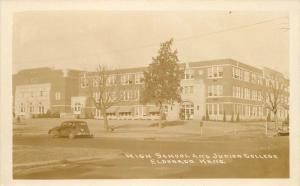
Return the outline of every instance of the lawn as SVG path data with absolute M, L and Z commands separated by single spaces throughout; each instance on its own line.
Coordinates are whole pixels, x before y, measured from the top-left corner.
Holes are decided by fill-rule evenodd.
M 229 122 L 205 121 L 202 128 L 200 126 L 200 121 L 188 120 L 190 121 L 177 121 L 165 122 L 163 128 L 158 128 L 157 121 L 153 120 L 110 120 L 109 125 L 114 128 L 114 132 L 108 133 L 104 131 L 103 120 L 83 119 L 87 122 L 91 132 L 97 137 L 133 137 L 137 136 L 142 137 L 156 136 L 159 135 L 160 137 L 164 136 L 168 137 L 175 136 L 187 136 L 200 135 L 204 137 L 219 136 L 230 136 L 234 135 L 241 136 L 265 136 L 265 122 L 237 122 L 233 123 Z M 68 119 L 53 118 L 49 119 L 45 118 L 39 119 L 28 119 L 21 122 L 21 124 L 13 124 L 14 135 L 47 135 L 48 130 L 56 126 L 60 125 L 61 122 Z M 274 123 L 269 123 L 269 134 L 273 133 Z

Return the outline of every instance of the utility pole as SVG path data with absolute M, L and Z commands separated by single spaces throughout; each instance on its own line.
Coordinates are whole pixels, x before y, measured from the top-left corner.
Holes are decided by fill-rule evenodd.
M 268 118 L 266 118 L 265 127 L 265 133 L 267 137 L 268 134 Z

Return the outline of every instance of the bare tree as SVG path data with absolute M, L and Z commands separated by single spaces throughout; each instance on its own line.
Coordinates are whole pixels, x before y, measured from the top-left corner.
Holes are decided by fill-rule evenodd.
M 90 74 L 88 78 L 89 82 L 89 90 L 90 94 L 89 99 L 91 99 L 93 103 L 97 110 L 100 110 L 101 114 L 102 117 L 103 115 L 104 125 L 104 129 L 107 131 L 111 131 L 111 128 L 109 127 L 107 115 L 107 109 L 120 102 L 122 97 L 121 86 L 120 82 L 118 78 L 118 74 L 113 74 L 109 73 L 111 72 L 107 67 L 103 65 L 99 65 L 96 72 Z
M 284 96 L 287 96 L 285 91 L 288 85 L 288 83 L 283 80 L 277 79 L 278 80 L 273 79 L 275 80 L 269 80 L 268 86 L 266 88 L 262 93 L 262 100 L 265 108 L 273 114 L 275 121 L 275 127 L 277 127 L 278 119 L 278 112 L 279 108 L 283 108 L 287 109 L 287 105 L 286 105 L 284 100 Z

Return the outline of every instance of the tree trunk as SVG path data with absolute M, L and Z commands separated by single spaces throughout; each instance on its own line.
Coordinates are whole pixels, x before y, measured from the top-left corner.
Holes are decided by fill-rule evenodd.
M 275 122 L 275 128 L 276 132 L 278 129 L 278 119 L 277 114 L 278 113 L 274 112 Z
M 160 115 L 159 124 L 159 128 L 163 128 L 163 120 L 162 122 L 163 118 L 162 105 L 161 103 L 160 106 L 159 111 Z
M 104 129 L 105 131 L 109 131 L 108 122 L 106 111 L 105 109 L 102 109 L 102 113 L 104 121 Z

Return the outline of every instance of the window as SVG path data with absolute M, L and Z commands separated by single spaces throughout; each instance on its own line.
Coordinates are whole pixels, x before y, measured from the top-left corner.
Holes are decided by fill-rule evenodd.
M 218 96 L 223 96 L 223 86 L 222 85 L 218 85 Z
M 189 90 L 190 94 L 193 94 L 194 90 L 194 87 L 192 86 L 190 86 L 190 92 Z
M 212 68 L 210 66 L 208 69 L 208 78 L 212 78 Z
M 218 77 L 218 67 L 216 66 L 211 67 L 213 68 L 213 77 L 216 77 L 214 78 Z
M 262 77 L 258 75 L 257 78 L 257 83 L 260 85 L 262 85 Z
M 33 113 L 34 111 L 34 107 L 32 103 L 30 103 L 29 108 L 30 113 Z
M 248 88 L 244 88 L 245 93 L 244 98 L 246 99 L 250 99 L 250 89 Z
M 252 100 L 257 100 L 257 91 L 256 90 L 252 90 Z
M 218 77 L 223 77 L 223 72 L 224 74 L 223 70 L 223 66 L 218 66 Z
M 75 103 L 74 111 L 81 111 L 81 104 L 79 103 Z
M 236 88 L 237 87 L 233 86 L 232 93 L 233 93 L 233 97 L 236 97 Z
M 240 69 L 240 80 L 244 80 L 244 70 Z
M 107 75 L 107 79 L 106 82 L 108 86 L 116 84 L 116 77 L 117 79 L 116 75 L 109 75 L 108 77 Z
M 233 67 L 233 78 L 238 79 L 240 79 L 240 69 L 236 67 Z
M 138 99 L 138 93 L 139 95 L 138 90 L 130 90 L 129 92 L 128 90 L 129 100 L 134 100 Z
M 142 73 L 138 73 L 136 74 L 135 75 L 135 84 L 140 84 L 144 83 L 144 74 Z
M 129 101 L 130 100 L 130 96 L 131 92 L 130 94 L 131 91 L 127 90 L 126 91 L 122 91 L 120 97 L 122 98 L 119 98 L 123 101 Z
M 82 77 L 81 76 L 80 81 L 81 88 L 85 88 L 88 87 L 88 81 L 86 77 Z
M 211 66 L 213 67 L 209 67 L 208 70 L 208 78 L 222 78 L 224 73 L 223 72 L 223 66 Z
M 213 95 L 212 92 L 212 86 L 208 86 L 208 97 L 212 96 Z
M 261 91 L 257 91 L 257 99 L 258 101 L 262 101 L 262 95 Z
M 257 75 L 254 73 L 252 73 L 252 83 L 257 83 Z
M 252 114 L 253 116 L 257 116 L 257 107 L 255 106 L 253 106 L 252 110 Z
M 25 107 L 23 103 L 21 103 L 20 106 L 20 110 L 21 112 L 25 112 Z
M 129 84 L 133 84 L 135 80 L 135 74 L 129 74 L 128 77 L 129 75 L 128 79 L 129 78 L 128 82 Z
M 213 96 L 218 96 L 218 87 L 216 86 L 212 86 L 213 88 Z
M 121 84 L 124 85 L 128 85 L 129 83 L 129 74 L 123 74 L 125 75 L 121 75 Z
M 194 70 L 189 69 L 187 70 L 185 70 L 184 75 L 184 79 L 193 79 L 194 78 L 193 71 Z
M 213 114 L 216 115 L 217 115 L 218 111 L 218 104 L 213 104 Z
M 219 104 L 219 115 L 225 114 L 224 113 L 223 104 Z
M 93 87 L 98 87 L 98 80 L 97 79 L 93 79 Z
M 240 87 L 236 87 L 236 92 L 237 90 L 236 94 L 236 97 L 240 98 Z
M 61 96 L 60 92 L 56 92 L 55 95 L 55 99 L 57 100 L 61 100 Z
M 100 94 L 100 92 L 93 92 L 93 98 L 94 98 L 96 102 L 99 102 Z
M 240 98 L 244 99 L 244 88 L 242 86 L 240 89 Z
M 211 114 L 212 114 L 212 104 L 208 104 L 208 113 Z
M 194 88 L 193 86 L 184 86 L 183 89 L 183 93 L 186 94 L 193 94 Z
M 213 103 L 215 104 L 210 103 L 208 104 L 206 104 L 206 108 L 209 115 L 223 115 L 224 113 L 224 104 L 219 104 Z
M 221 85 L 210 85 L 212 86 L 208 86 L 208 97 L 215 96 L 223 96 L 223 86 Z
M 244 80 L 248 82 L 250 81 L 250 73 L 247 71 L 245 71 L 244 74 Z
M 44 107 L 41 102 L 40 104 L 39 102 L 38 111 L 39 109 L 39 113 L 44 113 Z

